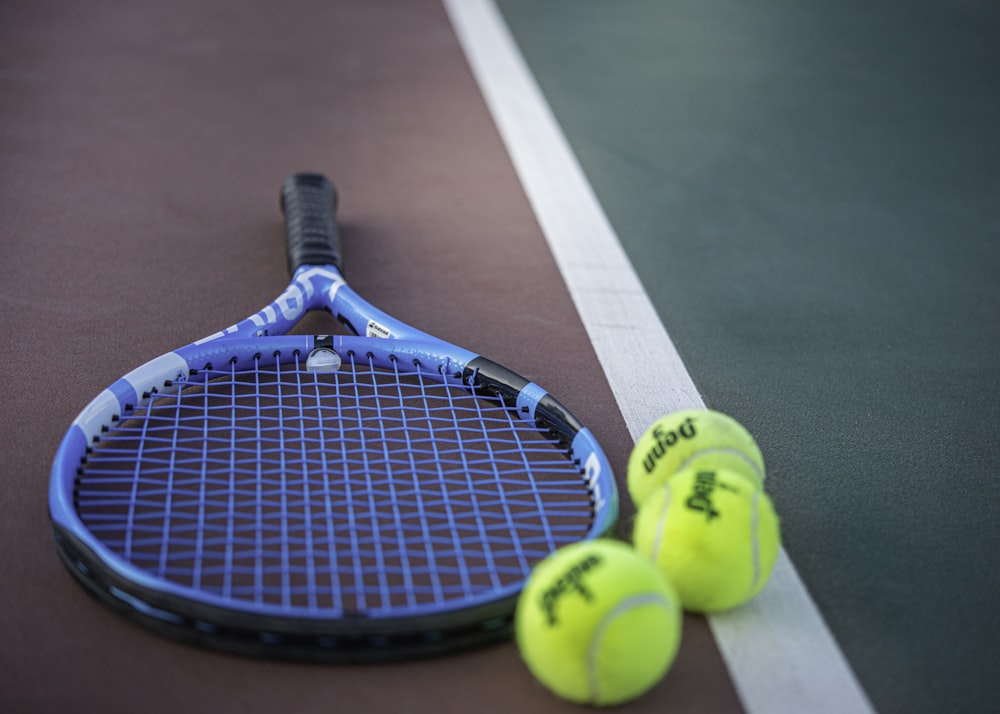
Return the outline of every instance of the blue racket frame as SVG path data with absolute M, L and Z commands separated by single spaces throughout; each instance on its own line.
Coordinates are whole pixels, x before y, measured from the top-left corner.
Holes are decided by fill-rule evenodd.
M 411 607 L 371 608 L 360 616 L 320 609 L 311 614 L 279 604 L 241 601 L 160 578 L 133 564 L 109 547 L 80 518 L 75 501 L 79 467 L 104 434 L 137 409 L 145 407 L 155 395 L 165 395 L 209 378 L 206 365 L 225 363 L 238 370 L 252 363 L 266 367 L 276 354 L 336 354 L 341 362 L 359 355 L 383 370 L 415 364 L 444 383 L 497 395 L 518 418 L 559 438 L 592 494 L 593 523 L 583 538 L 603 537 L 614 527 L 618 512 L 618 496 L 611 467 L 593 434 L 541 387 L 479 355 L 433 337 L 398 320 L 371 305 L 348 286 L 337 266 L 307 264 L 296 267 L 291 283 L 274 301 L 253 315 L 217 333 L 151 360 L 117 380 L 88 404 L 71 425 L 56 454 L 50 479 L 49 508 L 59 550 L 68 567 L 96 596 L 144 624 L 178 637 L 242 652 L 349 661 L 389 659 L 450 650 L 509 636 L 513 605 L 523 583 L 515 582 L 447 604 L 421 603 Z M 285 335 L 310 310 L 328 310 L 361 336 Z

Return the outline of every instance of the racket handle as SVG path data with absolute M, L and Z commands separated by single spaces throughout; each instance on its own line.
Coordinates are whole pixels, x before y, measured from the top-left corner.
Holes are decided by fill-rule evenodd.
M 341 244 L 336 222 L 337 193 L 331 182 L 324 175 L 308 173 L 299 173 L 289 176 L 281 186 L 281 207 L 285 218 L 288 265 L 291 275 L 302 265 L 332 265 L 341 271 Z

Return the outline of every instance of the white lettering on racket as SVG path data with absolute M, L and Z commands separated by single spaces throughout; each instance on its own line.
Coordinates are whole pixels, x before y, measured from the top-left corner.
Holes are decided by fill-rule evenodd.
M 602 469 L 601 460 L 595 452 L 591 452 L 584 464 L 584 471 L 586 479 L 594 495 L 595 506 L 597 510 L 601 510 L 605 504 L 605 500 L 600 485 L 600 477 Z
M 314 277 L 320 279 L 321 289 L 329 285 L 327 293 L 328 300 L 332 301 L 337 291 L 344 283 L 343 278 L 335 272 L 320 266 L 310 266 L 297 272 L 293 281 L 274 302 L 286 320 L 296 320 L 305 312 L 312 297 L 317 293 L 317 287 L 313 281 Z
M 283 316 L 287 320 L 292 320 L 296 319 L 304 312 L 305 306 L 304 294 L 298 282 L 289 285 L 283 293 L 276 299 L 275 304 L 280 310 Z M 272 314 L 268 316 L 273 320 Z M 269 305 L 266 311 L 271 309 Z
M 339 276 L 327 272 L 325 276 L 329 281 L 330 285 L 327 292 L 327 298 L 330 304 L 332 305 L 335 299 L 336 294 L 341 287 L 347 283 Z
M 243 321 L 230 326 L 196 342 L 196 345 L 229 335 L 260 336 L 268 333 L 268 328 L 282 320 L 288 323 L 292 323 L 301 317 L 309 307 L 313 296 L 320 291 L 326 291 L 327 298 L 331 304 L 339 288 L 346 284 L 343 278 L 335 271 L 319 266 L 305 266 L 297 271 L 292 282 L 272 303 Z
M 366 329 L 366 337 L 371 337 L 387 339 L 391 337 L 391 332 L 388 328 L 373 320 L 369 320 Z

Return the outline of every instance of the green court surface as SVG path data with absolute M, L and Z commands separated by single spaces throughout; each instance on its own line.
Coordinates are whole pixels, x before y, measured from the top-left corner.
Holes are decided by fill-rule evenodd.
M 707 404 L 737 416 L 760 438 L 769 466 L 768 486 L 781 512 L 787 551 L 877 710 L 887 712 L 989 711 L 996 707 L 1000 517 L 1000 93 L 1000 12 L 990 3 L 533 2 L 501 0 L 503 15 Z

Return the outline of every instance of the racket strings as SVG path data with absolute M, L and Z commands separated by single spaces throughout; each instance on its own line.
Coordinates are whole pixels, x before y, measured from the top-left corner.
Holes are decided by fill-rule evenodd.
M 557 547 L 583 537 L 592 523 L 591 495 L 584 479 L 558 443 L 521 419 L 497 397 L 444 382 L 438 371 L 397 364 L 390 370 L 377 368 L 366 355 L 348 356 L 336 373 L 307 370 L 304 358 L 294 355 L 242 372 L 232 367 L 207 370 L 169 394 L 159 394 L 102 438 L 81 468 L 75 493 L 78 513 L 86 526 L 110 548 L 138 568 L 184 587 L 231 599 L 332 616 L 437 608 L 520 583 L 536 562 Z

